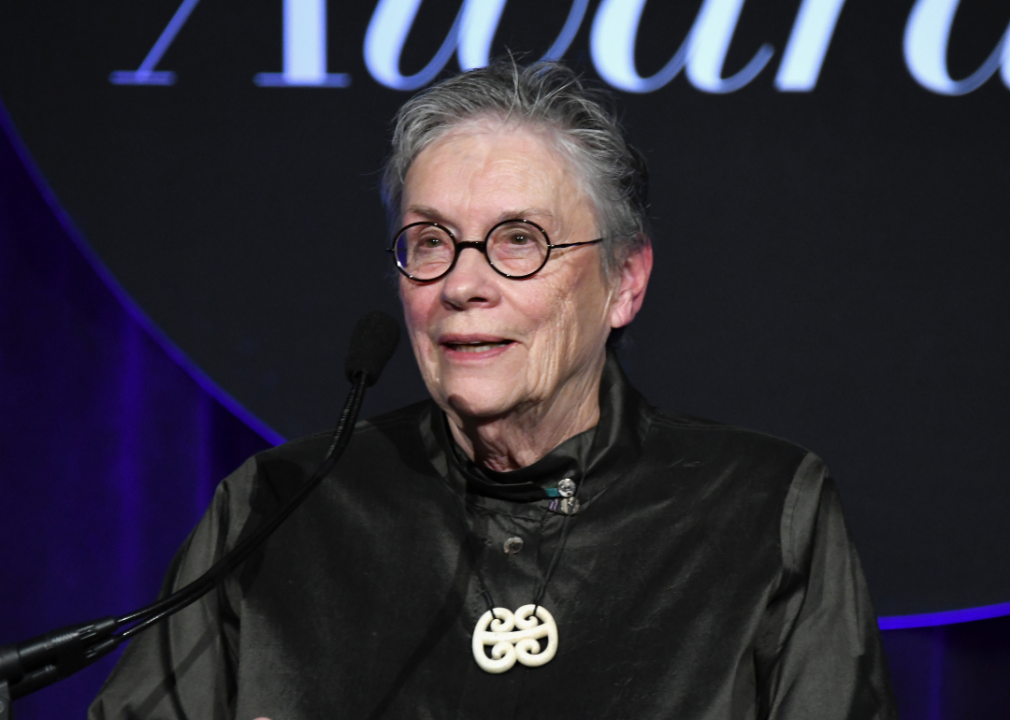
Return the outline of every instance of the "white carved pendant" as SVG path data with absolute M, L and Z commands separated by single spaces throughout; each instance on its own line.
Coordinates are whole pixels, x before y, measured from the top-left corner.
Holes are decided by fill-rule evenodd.
M 540 667 L 555 657 L 558 643 L 557 625 L 551 614 L 541 606 L 536 608 L 536 617 L 532 617 L 535 605 L 529 604 L 521 607 L 514 613 L 504 608 L 494 608 L 494 619 L 490 610 L 486 611 L 477 622 L 472 637 L 472 649 L 475 660 L 484 671 L 495 674 L 506 672 L 518 662 L 529 667 Z M 539 639 L 547 637 L 547 647 L 541 651 Z M 490 658 L 486 651 L 486 646 L 492 646 Z

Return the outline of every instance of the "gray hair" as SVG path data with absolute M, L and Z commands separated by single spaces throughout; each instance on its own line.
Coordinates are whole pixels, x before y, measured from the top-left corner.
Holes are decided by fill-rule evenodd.
M 649 226 L 647 214 L 648 171 L 644 158 L 627 140 L 613 110 L 611 96 L 603 90 L 587 86 L 573 70 L 558 62 L 540 62 L 523 67 L 508 57 L 448 79 L 418 93 L 403 105 L 396 116 L 390 156 L 385 165 L 382 181 L 383 198 L 392 224 L 399 223 L 406 172 L 422 150 L 458 125 L 488 117 L 549 129 L 556 149 L 567 159 L 594 207 L 599 232 L 604 239 L 603 268 L 608 278 L 634 248 L 648 243 Z

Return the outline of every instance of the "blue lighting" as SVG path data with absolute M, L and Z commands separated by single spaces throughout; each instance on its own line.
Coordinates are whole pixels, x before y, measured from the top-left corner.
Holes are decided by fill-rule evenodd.
M 878 624 L 881 630 L 893 630 L 926 627 L 931 627 L 983 620 L 1010 615 L 1010 602 L 999 604 L 949 611 L 913 615 L 878 617 Z

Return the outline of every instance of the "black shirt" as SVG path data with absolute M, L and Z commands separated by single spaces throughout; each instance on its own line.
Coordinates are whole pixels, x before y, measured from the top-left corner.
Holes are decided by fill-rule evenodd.
M 492 473 L 473 465 L 454 447 L 442 412 L 430 400 L 360 424 L 336 470 L 223 587 L 132 642 L 90 710 L 89 718 L 328 720 L 332 718 L 635 718 L 705 719 L 896 718 L 873 610 L 832 482 L 818 458 L 793 444 L 758 433 L 668 414 L 649 407 L 610 357 L 601 384 L 601 417 L 598 427 L 569 439 L 532 466 L 510 473 Z M 317 435 L 260 453 L 222 482 L 206 515 L 178 553 L 167 575 L 165 591 L 186 584 L 277 508 L 312 471 L 326 451 L 329 436 Z M 547 578 L 542 604 L 558 622 L 557 657 L 538 669 L 517 665 L 501 675 L 484 673 L 471 655 L 471 632 L 487 605 L 482 581 L 496 606 L 514 609 L 529 603 Z M 577 513 L 560 513 L 557 485 L 564 478 L 576 481 Z M 524 541 L 518 553 L 503 550 L 510 537 Z

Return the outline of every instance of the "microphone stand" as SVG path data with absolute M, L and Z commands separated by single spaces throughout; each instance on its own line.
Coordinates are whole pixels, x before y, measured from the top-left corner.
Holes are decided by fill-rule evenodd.
M 269 520 L 240 542 L 197 579 L 170 595 L 134 612 L 118 617 L 109 617 L 87 623 L 65 627 L 23 642 L 0 647 L 0 720 L 12 720 L 11 701 L 59 681 L 83 669 L 114 650 L 121 644 L 193 603 L 215 587 L 265 541 L 301 503 L 333 468 L 349 442 L 366 390 L 376 380 L 366 370 L 358 370 L 351 375 L 353 385 L 335 428 L 327 453 L 318 467 L 292 498 Z

